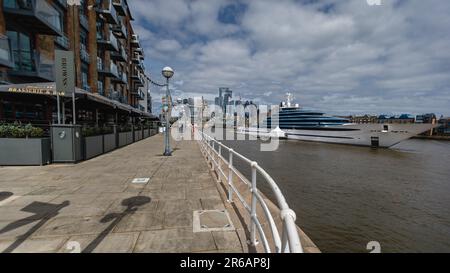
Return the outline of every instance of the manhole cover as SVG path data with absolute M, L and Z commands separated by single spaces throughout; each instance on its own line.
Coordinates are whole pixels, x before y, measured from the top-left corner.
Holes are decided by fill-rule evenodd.
M 228 213 L 226 210 L 202 210 L 200 211 L 194 211 L 193 218 L 193 233 L 199 232 L 220 231 L 231 231 L 235 230 Z
M 150 178 L 136 178 L 134 179 L 133 179 L 132 183 L 135 184 L 147 184 L 149 182 Z

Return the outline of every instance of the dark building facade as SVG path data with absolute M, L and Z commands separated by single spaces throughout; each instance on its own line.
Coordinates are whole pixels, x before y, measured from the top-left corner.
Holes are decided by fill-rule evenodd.
M 82 90 L 77 95 L 77 119 L 80 123 L 87 122 L 116 122 L 130 120 L 130 117 L 151 117 L 146 111 L 141 111 L 139 105 L 148 97 L 141 90 L 145 83 L 144 53 L 138 37 L 134 32 L 132 25 L 133 18 L 126 0 L 81 0 L 78 7 L 68 6 L 66 0 L 2 0 L 0 7 L 0 82 L 3 86 L 47 84 L 51 86 L 55 79 L 55 50 L 66 50 L 75 52 L 75 79 L 77 90 Z M 56 102 L 55 96 L 46 94 L 25 92 L 9 92 L 0 88 L 0 120 L 8 122 L 15 121 L 51 123 L 55 122 Z M 63 99 L 62 106 L 68 118 L 72 115 L 69 99 Z

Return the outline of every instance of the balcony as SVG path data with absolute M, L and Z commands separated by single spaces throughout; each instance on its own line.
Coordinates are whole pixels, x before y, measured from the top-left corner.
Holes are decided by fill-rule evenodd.
M 107 35 L 102 35 L 101 33 L 97 33 L 97 40 L 98 46 L 106 50 L 119 52 L 119 48 L 117 39 L 110 30 L 109 33 L 108 37 L 105 36 Z
M 120 80 L 118 69 L 117 65 L 110 61 L 109 63 L 104 63 L 102 59 L 98 57 L 97 60 L 97 67 L 98 73 L 103 75 L 106 77 L 112 78 L 113 80 L 118 79 Z
M 122 83 L 126 84 L 127 86 L 128 84 L 128 76 L 125 72 L 123 73 L 122 73 L 121 77 Z
M 91 92 L 91 87 L 89 85 L 85 84 L 83 86 L 82 84 L 82 89 L 86 91 Z
M 126 16 L 128 8 L 125 0 L 113 0 L 113 4 L 116 9 L 117 13 L 122 16 Z
M 140 72 L 144 73 L 145 71 L 145 67 L 144 63 L 140 60 L 137 64 L 136 67 Z
M 70 43 L 68 37 L 64 34 L 61 36 L 57 36 L 55 39 L 55 43 L 61 47 L 67 50 L 68 49 L 70 48 Z
M 142 73 L 136 70 L 135 70 L 132 75 L 132 77 L 131 77 L 135 87 L 143 87 L 145 82 L 144 79 L 144 77 Z M 135 94 L 137 91 L 138 90 L 135 90 Z
M 135 52 L 133 53 L 132 62 L 135 64 L 139 64 L 141 61 L 141 54 L 139 52 Z
M 139 36 L 137 34 L 133 34 L 132 37 L 131 42 L 132 46 L 136 48 L 140 48 L 141 47 L 140 44 Z
M 111 81 L 115 83 L 123 84 L 127 84 L 128 82 L 127 76 L 125 72 L 119 71 L 118 74 L 118 78 L 112 78 Z
M 35 51 L 30 54 L 23 54 L 18 56 L 19 60 L 15 60 L 15 65 L 13 69 L 9 71 L 10 77 L 16 77 L 22 82 L 50 82 L 54 81 L 54 60 L 50 59 L 36 51 Z
M 0 35 L 0 67 L 4 67 L 13 68 L 14 66 L 13 56 L 9 39 L 7 36 L 4 36 Z
M 128 98 L 120 93 L 119 91 L 115 91 L 114 89 L 110 88 L 108 93 L 109 93 L 108 97 L 113 100 L 126 104 L 128 104 Z
M 144 92 L 140 91 L 138 93 L 137 99 L 143 101 L 141 100 L 145 100 L 145 96 Z
M 80 25 L 87 31 L 89 31 L 89 23 L 87 18 L 86 15 L 80 13 L 79 15 Z
M 115 52 L 116 51 L 111 52 L 111 59 L 113 59 L 113 60 L 126 63 L 127 61 L 127 55 L 125 50 L 121 45 L 119 48 L 119 51 Z
M 105 91 L 103 87 L 103 82 L 99 81 L 97 83 L 97 91 L 99 95 L 105 96 Z
M 115 8 L 112 3 L 112 0 L 103 0 L 103 6 L 98 8 L 97 11 L 97 12 L 104 21 L 110 24 L 114 25 L 118 24 L 118 15 Z
M 88 64 L 90 63 L 90 55 L 87 50 L 86 46 L 84 44 L 80 44 L 80 57 L 82 61 Z
M 121 94 L 117 91 L 113 90 L 115 89 L 110 88 L 108 91 L 108 98 L 112 99 L 113 100 L 119 101 L 121 96 Z
M 3 10 L 7 24 L 12 23 L 20 24 L 24 28 L 39 34 L 58 36 L 62 35 L 62 28 L 60 23 L 59 14 L 54 7 L 53 7 L 45 1 L 39 0 L 3 0 Z
M 120 23 L 112 27 L 113 32 L 120 38 L 123 39 L 127 39 L 128 36 L 126 27 L 125 26 L 121 21 L 118 22 Z
M 121 95 L 119 99 L 119 102 L 126 104 L 128 104 L 128 97 Z
M 145 57 L 144 53 L 145 55 L 143 48 L 139 47 L 140 48 L 136 48 L 135 51 L 136 53 L 137 51 L 140 55 L 140 57 L 143 61 Z

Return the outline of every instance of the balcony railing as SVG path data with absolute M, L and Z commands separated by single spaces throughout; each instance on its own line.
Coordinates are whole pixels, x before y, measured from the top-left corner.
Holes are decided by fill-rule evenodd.
M 128 97 L 121 95 L 119 100 L 121 103 L 128 104 Z
M 113 4 L 117 11 L 117 13 L 121 15 L 121 16 L 125 16 L 127 12 L 128 8 L 125 0 L 113 0 Z
M 105 21 L 106 22 L 110 24 L 114 25 L 118 24 L 118 15 L 115 7 L 113 6 L 112 1 L 113 0 L 103 0 L 103 5 L 97 9 L 97 11 Z
M 128 84 L 128 77 L 126 73 L 124 72 L 122 72 L 121 75 L 121 79 L 122 83 L 127 84 Z
M 133 34 L 131 39 L 131 43 L 133 47 L 141 48 L 140 47 L 140 43 L 139 36 L 137 34 Z
M 15 66 L 14 65 L 13 56 L 9 39 L 7 36 L 0 35 L 0 66 L 11 68 Z
M 139 52 L 135 52 L 133 53 L 133 57 L 132 59 L 133 63 L 138 64 L 140 63 L 141 59 L 141 57 L 139 56 L 141 56 Z
M 82 61 L 88 64 L 90 63 L 90 55 L 87 50 L 86 46 L 84 44 L 80 44 L 80 57 Z
M 30 54 L 23 54 L 18 57 L 22 60 L 16 60 L 15 66 L 9 73 L 13 76 L 19 77 L 22 79 L 27 79 L 30 81 L 54 81 L 54 60 L 36 51 L 34 51 Z
M 120 93 L 111 88 L 109 88 L 108 91 L 108 98 L 110 98 L 110 99 L 118 101 L 120 96 Z
M 113 35 L 112 31 L 107 32 L 109 33 L 108 37 L 105 36 L 107 35 L 103 35 L 100 33 L 97 34 L 97 41 L 98 45 L 106 50 L 113 51 L 119 51 L 118 41 L 114 34 Z
M 102 71 L 104 70 L 103 65 L 103 59 L 99 57 L 97 57 L 97 69 L 98 71 Z
M 111 59 L 121 62 L 127 62 L 127 55 L 125 50 L 121 45 L 118 52 L 111 52 Z
M 113 26 L 112 30 L 113 30 L 115 34 L 119 37 L 123 39 L 127 39 L 127 30 L 122 21 L 120 19 L 119 22 L 117 25 Z
M 99 81 L 97 83 L 97 91 L 99 95 L 105 96 L 105 91 L 103 87 L 103 82 Z
M 57 44 L 65 49 L 69 49 L 70 45 L 70 43 L 68 37 L 64 34 L 61 36 L 57 36 L 55 39 L 55 41 Z
M 107 77 L 113 78 L 116 79 L 120 79 L 117 65 L 110 61 L 109 63 L 104 63 L 102 59 L 99 56 L 97 59 L 97 65 L 98 73 L 103 74 Z
M 113 100 L 126 104 L 128 104 L 128 98 L 120 93 L 119 91 L 116 91 L 112 88 L 110 88 L 108 93 L 109 93 L 108 97 Z
M 137 99 L 143 101 L 141 100 L 145 100 L 145 94 L 141 91 L 138 92 L 138 95 Z
M 84 85 L 83 84 L 82 89 L 87 91 L 90 92 L 91 92 L 91 87 L 88 85 Z
M 136 53 L 137 51 L 140 55 L 140 57 L 142 60 L 145 59 L 145 53 L 143 49 L 144 48 L 138 47 L 140 48 L 136 48 L 135 51 Z
M 201 151 L 212 171 L 217 174 L 217 179 L 228 193 L 228 203 L 238 203 L 248 213 L 242 215 L 246 220 L 250 237 L 249 240 L 250 245 L 254 247 L 258 244 L 258 237 L 266 253 L 303 253 L 304 251 L 296 224 L 296 214 L 289 206 L 279 187 L 271 176 L 255 162 L 247 158 L 208 135 L 201 131 L 197 131 L 196 138 L 200 146 Z M 278 205 L 278 209 L 273 209 L 261 193 L 257 185 L 260 181 L 264 183 Z M 248 166 L 251 170 L 251 178 L 247 178 L 238 171 L 236 167 L 236 160 L 239 161 L 240 166 Z
M 25 28 L 35 33 L 58 36 L 62 34 L 62 28 L 59 14 L 55 8 L 50 5 L 47 1 L 39 0 L 3 0 L 3 11 L 7 20 L 15 22 L 21 25 Z

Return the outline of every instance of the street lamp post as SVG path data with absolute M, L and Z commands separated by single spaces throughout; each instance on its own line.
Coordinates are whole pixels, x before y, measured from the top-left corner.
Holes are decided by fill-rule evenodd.
M 164 156 L 171 156 L 172 152 L 170 146 L 169 130 L 170 128 L 169 124 L 170 114 L 170 109 L 169 105 L 170 101 L 169 92 L 169 80 L 174 74 L 174 72 L 172 68 L 168 67 L 164 67 L 162 71 L 162 75 L 166 78 L 166 105 L 164 106 L 165 114 L 166 125 L 165 136 L 165 149 Z

